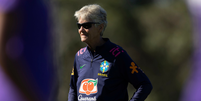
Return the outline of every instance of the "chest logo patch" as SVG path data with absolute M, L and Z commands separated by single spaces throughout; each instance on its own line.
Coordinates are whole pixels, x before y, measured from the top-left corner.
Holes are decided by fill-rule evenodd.
M 109 61 L 108 63 L 105 59 L 101 64 L 100 67 L 100 71 L 103 73 L 107 72 L 109 68 Z
M 98 79 L 94 80 L 96 79 L 85 79 L 83 80 L 82 81 L 80 86 L 79 93 L 80 93 L 88 95 L 97 93 L 98 91 L 97 92 L 97 87 Z

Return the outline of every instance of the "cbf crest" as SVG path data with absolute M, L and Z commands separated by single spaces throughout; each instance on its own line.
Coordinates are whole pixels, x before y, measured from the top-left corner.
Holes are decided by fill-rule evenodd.
M 108 71 L 109 69 L 109 61 L 108 63 L 105 59 L 102 63 L 101 61 L 100 70 L 100 72 L 101 70 L 103 74 L 104 73 Z

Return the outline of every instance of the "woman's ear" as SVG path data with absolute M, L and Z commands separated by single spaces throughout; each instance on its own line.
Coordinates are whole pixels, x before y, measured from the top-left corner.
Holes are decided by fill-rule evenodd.
M 102 23 L 101 25 L 100 23 L 99 32 L 103 32 L 102 31 L 104 27 L 104 24 Z

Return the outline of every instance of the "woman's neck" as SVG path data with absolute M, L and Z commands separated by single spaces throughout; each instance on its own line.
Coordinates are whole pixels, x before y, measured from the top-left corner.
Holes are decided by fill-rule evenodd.
M 100 39 L 95 41 L 96 42 L 91 43 L 87 43 L 89 48 L 93 51 L 95 52 L 96 47 L 99 46 L 103 45 L 105 42 L 102 37 Z

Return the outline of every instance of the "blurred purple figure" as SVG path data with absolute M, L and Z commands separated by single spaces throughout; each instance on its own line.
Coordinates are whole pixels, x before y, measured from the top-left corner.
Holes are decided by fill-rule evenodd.
M 26 101 L 25 99 L 19 91 L 19 90 L 13 83 L 10 79 L 4 72 L 2 69 L 2 67 L 0 67 L 0 101 Z
M 4 71 L 1 65 L 0 66 L 0 101 L 25 101 L 25 98 L 13 82 L 9 77 Z M 0 41 L 2 42 L 0 42 L 2 45 L 3 30 L 5 19 L 5 13 L 7 12 L 15 6 L 16 0 L 0 0 L 0 36 L 1 40 Z M 0 46 L 2 46 L 1 44 Z
M 181 97 L 180 101 L 201 101 L 201 68 L 201 0 L 187 0 L 187 3 L 190 10 L 190 12 L 192 16 L 193 25 L 194 31 L 193 37 L 194 49 L 192 60 L 193 65 L 192 65 L 190 74 L 188 79 L 184 87 L 185 87 L 181 96 Z
M 15 6 L 17 2 L 17 0 L 0 0 L 0 11 L 6 12 L 15 7 Z
M 53 57 L 51 37 L 49 21 L 50 21 L 48 9 L 43 0 L 0 0 L 0 101 L 55 101 L 56 96 L 56 92 L 55 85 L 57 84 L 56 79 L 56 73 L 55 69 L 53 65 Z

